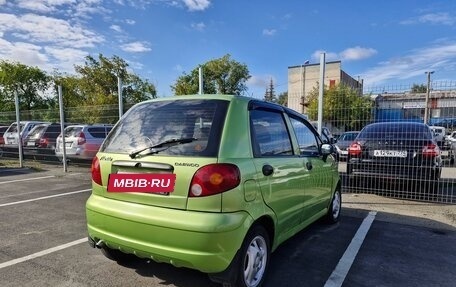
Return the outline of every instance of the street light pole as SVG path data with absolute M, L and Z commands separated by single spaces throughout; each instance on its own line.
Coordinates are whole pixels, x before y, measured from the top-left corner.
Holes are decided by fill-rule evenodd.
M 433 72 L 435 71 L 428 71 L 424 73 L 427 74 L 427 86 L 425 102 L 425 107 L 424 120 L 424 124 L 427 124 L 429 120 L 429 104 L 430 90 L 431 74 L 435 73 Z

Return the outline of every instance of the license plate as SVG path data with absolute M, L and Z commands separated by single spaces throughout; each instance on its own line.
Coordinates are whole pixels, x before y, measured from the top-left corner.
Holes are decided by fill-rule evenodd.
M 35 142 L 27 142 L 27 146 L 34 146 L 35 144 Z
M 348 153 L 348 151 L 344 150 L 342 150 L 341 153 L 343 155 L 347 155 Z
M 65 143 L 66 148 L 70 148 L 72 145 L 72 143 Z
M 160 194 L 173 192 L 175 183 L 176 175 L 174 174 L 150 174 L 146 173 L 142 174 L 130 173 L 119 173 L 115 174 L 110 174 L 108 180 L 107 192 L 132 192 L 155 193 L 160 193 Z
M 374 150 L 374 156 L 379 157 L 396 157 L 403 158 L 407 157 L 407 151 L 403 151 L 387 150 Z

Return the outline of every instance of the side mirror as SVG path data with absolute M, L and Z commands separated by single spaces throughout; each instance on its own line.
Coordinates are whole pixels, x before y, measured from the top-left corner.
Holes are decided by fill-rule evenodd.
M 330 144 L 323 144 L 321 147 L 321 151 L 323 156 L 327 156 L 333 153 L 334 151 L 334 149 L 332 145 Z

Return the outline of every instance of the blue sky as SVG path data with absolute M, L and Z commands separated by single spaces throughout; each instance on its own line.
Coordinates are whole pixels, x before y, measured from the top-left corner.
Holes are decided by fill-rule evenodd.
M 170 87 L 183 72 L 189 72 L 202 63 L 230 53 L 233 59 L 247 65 L 252 76 L 248 83 L 248 95 L 262 98 L 269 82 L 272 77 L 277 92 L 287 91 L 287 67 L 303 64 L 307 59 L 312 63 L 319 62 L 320 52 L 325 51 L 327 60 L 341 60 L 343 70 L 355 78 L 361 77 L 367 86 L 385 86 L 418 83 L 424 83 L 426 79 L 425 71 L 434 71 L 433 80 L 456 80 L 456 1 L 421 1 L 417 0 L 387 1 L 327 1 L 203 0 L 0 0 L 0 58 L 38 67 L 50 72 L 54 69 L 74 74 L 74 64 L 82 64 L 86 55 L 120 56 L 128 62 L 132 71 L 156 85 L 159 97 L 171 95 Z

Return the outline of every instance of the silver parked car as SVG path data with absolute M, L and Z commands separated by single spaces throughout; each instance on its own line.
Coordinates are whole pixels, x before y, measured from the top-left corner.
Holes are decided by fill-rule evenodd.
M 95 124 L 93 125 L 71 125 L 65 128 L 64 135 L 65 133 L 65 150 L 68 159 L 77 159 L 92 160 L 98 151 L 101 145 L 113 126 L 114 125 L 100 124 Z M 55 152 L 58 158 L 62 159 L 63 155 L 63 141 L 61 133 L 57 138 Z
M 37 121 L 21 121 L 20 124 L 20 128 L 21 140 L 19 141 L 18 129 L 17 128 L 17 122 L 12 123 L 9 127 L 5 132 L 3 136 L 5 146 L 16 146 L 17 148 L 18 142 L 24 143 L 23 142 L 25 138 L 28 134 L 37 124 L 41 124 L 45 122 Z

